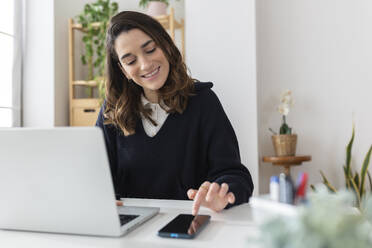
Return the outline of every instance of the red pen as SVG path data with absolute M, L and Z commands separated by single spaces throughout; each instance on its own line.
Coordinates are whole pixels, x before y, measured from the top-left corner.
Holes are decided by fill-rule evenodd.
M 308 174 L 306 173 L 300 173 L 297 184 L 297 189 L 295 197 L 295 204 L 299 204 L 304 202 L 305 201 L 306 193 L 306 187 L 308 179 Z

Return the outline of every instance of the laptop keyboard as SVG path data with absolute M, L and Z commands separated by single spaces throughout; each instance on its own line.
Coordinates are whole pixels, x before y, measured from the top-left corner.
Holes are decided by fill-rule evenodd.
M 129 222 L 133 220 L 139 216 L 140 215 L 119 215 L 121 225 L 124 225 Z

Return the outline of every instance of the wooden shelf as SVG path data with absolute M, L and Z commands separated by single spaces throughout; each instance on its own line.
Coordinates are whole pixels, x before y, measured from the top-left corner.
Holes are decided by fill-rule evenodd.
M 158 22 L 162 24 L 162 25 L 165 29 L 169 29 L 170 27 L 169 21 L 170 15 L 163 15 L 159 16 L 154 16 L 153 18 L 157 20 Z M 84 31 L 83 25 L 79 23 L 75 23 L 72 25 L 72 29 L 81 30 L 79 31 Z M 180 23 L 176 20 L 174 20 L 174 27 L 177 29 L 179 29 L 183 27 L 182 23 L 182 19 Z M 100 27 L 100 22 L 99 22 L 92 23 L 92 26 L 96 28 Z
M 84 29 L 82 25 L 83 24 L 77 23 L 73 23 L 71 27 L 73 30 L 77 30 L 84 31 Z M 92 23 L 92 25 L 95 29 L 96 28 L 100 27 L 100 23 L 98 22 L 94 23 Z
M 84 86 L 95 87 L 97 86 L 97 82 L 93 80 L 88 81 L 82 80 L 76 80 L 71 83 L 75 86 Z
M 284 172 L 289 175 L 290 173 L 290 167 L 293 166 L 298 166 L 302 164 L 304 162 L 311 161 L 311 156 L 307 155 L 301 155 L 299 156 L 279 156 L 281 157 L 275 156 L 264 156 L 262 159 L 262 161 L 267 163 L 271 163 L 275 166 L 280 166 L 284 167 Z
M 75 80 L 75 67 L 74 63 L 75 51 L 74 40 L 75 36 L 74 33 L 76 30 L 85 32 L 81 24 L 75 24 L 72 19 L 69 19 L 69 106 L 70 126 L 93 126 L 97 119 L 100 108 L 100 99 L 92 98 L 76 98 L 75 96 L 76 86 L 93 87 L 97 87 L 97 84 L 95 80 Z M 93 23 L 93 26 L 97 27 L 101 24 L 97 23 Z
M 284 156 L 280 157 L 274 156 L 264 156 L 263 158 L 263 162 L 267 162 L 272 163 L 275 165 L 288 165 L 286 164 L 295 165 L 299 165 L 303 162 L 312 160 L 311 159 L 311 156 Z

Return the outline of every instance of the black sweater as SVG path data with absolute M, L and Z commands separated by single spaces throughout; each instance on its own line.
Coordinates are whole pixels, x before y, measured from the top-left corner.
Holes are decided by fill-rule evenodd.
M 253 185 L 250 173 L 245 166 L 241 164 L 237 138 L 217 96 L 211 89 L 213 85 L 212 83 L 195 83 L 195 95 L 189 97 L 188 105 L 183 114 L 174 113 L 169 115 L 161 128 L 154 137 L 147 136 L 140 119 L 137 123 L 135 134 L 125 137 L 120 130 L 111 125 L 103 125 L 103 106 L 100 111 L 96 125 L 103 129 L 116 194 L 125 197 L 187 200 L 187 190 L 191 188 L 196 189 L 205 181 L 216 182 L 220 184 L 224 182 L 229 185 L 229 191 L 233 192 L 236 198 L 235 205 L 247 202 L 253 191 Z

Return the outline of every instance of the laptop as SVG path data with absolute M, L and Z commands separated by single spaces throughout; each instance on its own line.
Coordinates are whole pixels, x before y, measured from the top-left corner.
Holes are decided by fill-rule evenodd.
M 143 207 L 131 207 L 127 206 L 117 207 L 111 174 L 102 130 L 97 127 L 63 127 L 43 129 L 25 128 L 16 128 L 0 129 L 0 228 L 5 229 L 100 236 L 121 236 L 148 220 L 159 212 L 159 208 Z

